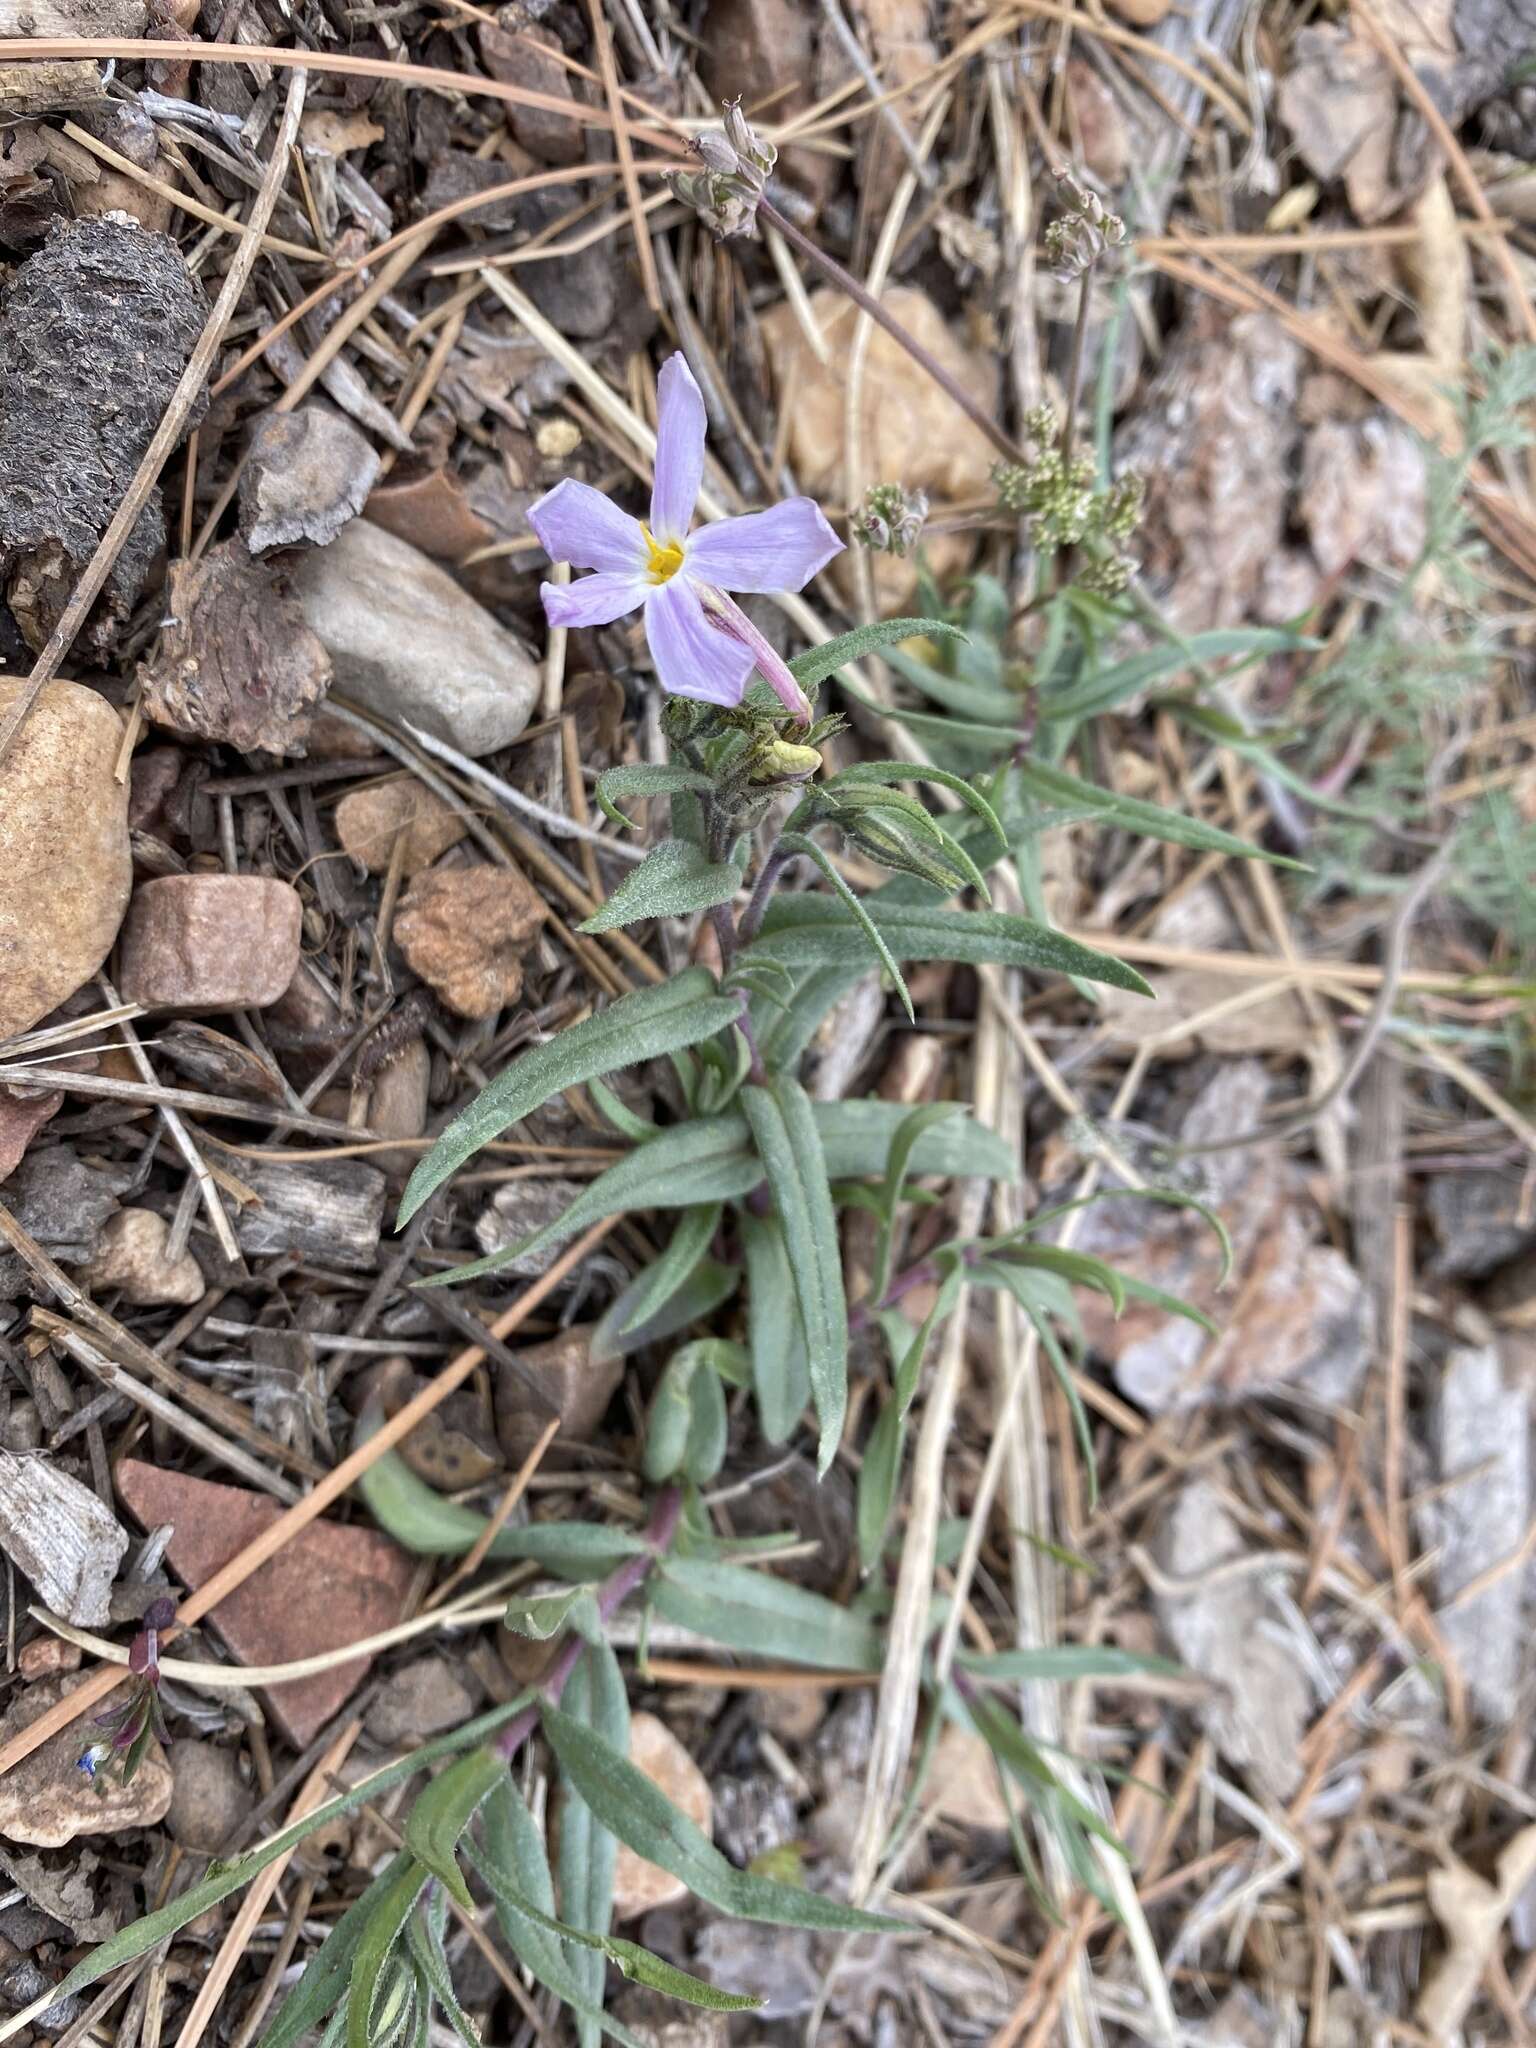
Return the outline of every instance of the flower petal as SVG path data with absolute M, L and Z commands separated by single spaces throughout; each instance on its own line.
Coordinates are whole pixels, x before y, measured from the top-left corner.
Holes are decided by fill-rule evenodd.
M 698 596 L 685 575 L 678 575 L 651 591 L 646 607 L 646 635 L 660 682 L 669 693 L 732 706 L 740 701 L 753 665 L 753 652 L 707 622 Z
M 640 523 L 613 504 L 606 496 L 579 480 L 567 477 L 530 507 L 527 518 L 552 561 L 568 561 L 577 567 L 618 572 L 643 573 L 648 556 Z
M 745 648 L 757 669 L 790 713 L 803 724 L 810 725 L 813 707 L 783 658 L 735 601 L 717 587 L 698 581 L 695 586 L 707 626 L 722 637 Z
M 749 593 L 799 590 L 844 547 L 812 498 L 802 496 L 788 499 L 766 510 L 720 521 L 700 530 L 689 542 L 685 555 L 690 572 L 725 590 Z
M 650 588 L 642 574 L 632 571 L 600 571 L 569 584 L 543 583 L 540 591 L 548 624 L 556 628 L 593 627 L 608 624 L 641 606 Z
M 663 367 L 658 380 L 658 428 L 650 527 L 657 542 L 682 541 L 687 535 L 703 474 L 706 416 L 702 395 L 682 352 L 675 352 Z

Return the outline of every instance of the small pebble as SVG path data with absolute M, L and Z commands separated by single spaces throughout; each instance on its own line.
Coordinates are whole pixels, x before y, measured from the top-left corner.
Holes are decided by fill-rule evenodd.
M 95 1254 L 77 1270 L 77 1278 L 95 1293 L 119 1291 L 128 1302 L 138 1306 L 189 1305 L 200 1301 L 207 1288 L 198 1260 L 188 1252 L 169 1260 L 165 1251 L 170 1228 L 158 1212 L 130 1207 L 120 1211 L 107 1221 Z
M 29 1683 L 79 1669 L 82 1659 L 82 1651 L 78 1645 L 51 1635 L 43 1635 L 24 1644 L 18 1653 L 17 1663 L 21 1677 Z
M 429 866 L 465 837 L 466 827 L 452 807 L 415 779 L 405 776 L 351 791 L 338 802 L 334 815 L 335 834 L 343 849 L 372 873 L 389 867 L 396 835 L 404 828 L 406 840 L 402 872 L 408 880 Z
M 480 866 L 433 870 L 417 876 L 403 898 L 394 925 L 394 938 L 409 965 L 458 1015 L 475 1020 L 492 1017 L 522 993 L 524 953 L 548 913 L 548 904 L 516 867 Z
M 460 1725 L 475 1712 L 476 1700 L 444 1657 L 433 1655 L 418 1659 L 393 1674 L 385 1683 L 364 1717 L 367 1734 L 377 1743 L 390 1746 L 431 1737 Z
M 287 882 L 265 877 L 189 874 L 162 877 L 142 884 L 135 893 L 122 936 L 120 985 L 124 999 L 154 1010 L 191 1013 L 238 1008 L 259 1009 L 276 1002 L 287 989 L 299 965 L 303 901 Z
M 171 1743 L 168 1754 L 174 1783 L 166 1824 L 173 1838 L 186 1848 L 214 1855 L 253 1806 L 253 1795 L 242 1779 L 234 1751 L 215 1742 L 193 1738 L 179 1738 Z
M 589 1351 L 594 1325 L 575 1325 L 550 1340 L 518 1351 L 518 1363 L 533 1374 L 560 1418 L 560 1437 L 577 1442 L 587 1441 L 595 1433 L 624 1374 L 623 1359 L 616 1357 L 594 1362 Z M 536 1401 L 523 1379 L 504 1363 L 498 1366 L 495 1402 L 498 1439 L 508 1460 L 515 1465 L 527 1456 L 550 1419 L 551 1410 Z

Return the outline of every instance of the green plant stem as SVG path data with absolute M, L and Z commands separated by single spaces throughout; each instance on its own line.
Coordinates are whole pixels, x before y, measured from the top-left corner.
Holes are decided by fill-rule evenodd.
M 1096 264 L 1091 261 L 1083 272 L 1072 338 L 1065 398 L 1065 412 L 1060 452 L 1064 471 L 1069 471 L 1075 444 L 1077 415 L 1081 394 L 1092 286 Z
M 847 297 L 894 339 L 970 418 L 1009 462 L 1020 463 L 1027 459 L 1019 445 L 903 325 L 848 271 L 764 198 L 758 202 L 758 215 L 775 228 L 790 244 L 817 265 Z
M 606 1624 L 670 1550 L 681 1519 L 682 1495 L 678 1486 L 668 1486 L 658 1495 L 643 1534 L 646 1550 L 625 1560 L 599 1588 L 596 1601 L 599 1618 Z M 582 1636 L 571 1630 L 541 1687 L 541 1695 L 506 1725 L 495 1741 L 498 1752 L 509 1762 L 537 1727 L 544 1704 L 558 1705 L 565 1688 L 588 1647 Z

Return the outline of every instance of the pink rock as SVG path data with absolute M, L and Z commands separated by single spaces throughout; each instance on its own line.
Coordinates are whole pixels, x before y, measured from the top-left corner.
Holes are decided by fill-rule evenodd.
M 409 1555 L 372 1528 L 320 1520 L 312 1523 L 211 1611 L 209 1619 L 235 1658 L 249 1666 L 280 1664 L 334 1650 L 388 1628 L 400 1619 L 414 1567 Z M 166 1554 L 170 1567 L 194 1591 L 277 1521 L 284 1509 L 264 1496 L 127 1459 L 115 1468 L 119 1498 L 145 1527 L 175 1526 Z M 266 1688 L 265 1697 L 272 1714 L 296 1749 L 305 1747 L 363 1681 L 373 1660 L 364 1655 L 319 1674 Z
M 187 1013 L 234 1008 L 262 1008 L 279 1000 L 294 977 L 300 958 L 302 902 L 289 883 L 265 877 L 188 874 L 148 880 L 135 892 L 121 938 L 120 985 L 125 999 L 152 1009 Z

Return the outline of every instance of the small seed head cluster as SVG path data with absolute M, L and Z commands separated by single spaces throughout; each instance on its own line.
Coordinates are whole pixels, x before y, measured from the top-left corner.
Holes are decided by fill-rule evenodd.
M 676 198 L 695 211 L 719 238 L 755 234 L 757 209 L 778 154 L 774 145 L 757 135 L 741 114 L 739 99 L 725 105 L 723 130 L 707 130 L 691 144 L 703 167 L 699 170 L 675 173 L 670 181 Z
M 1135 472 L 1127 472 L 1103 490 L 1095 488 L 1095 460 L 1085 451 L 1064 457 L 1057 422 L 1050 406 L 1040 406 L 1026 416 L 1027 433 L 1039 452 L 1030 464 L 997 464 L 991 474 L 1002 508 L 1027 519 L 1031 543 L 1043 554 L 1073 547 L 1084 547 L 1086 558 L 1076 579 L 1081 586 L 1109 596 L 1124 588 L 1137 564 L 1123 549 L 1136 530 L 1143 510 L 1144 484 Z
M 907 491 L 900 483 L 871 485 L 850 523 L 852 537 L 872 551 L 904 556 L 916 546 L 929 510 L 929 499 L 924 491 Z
M 1127 235 L 1124 220 L 1108 211 L 1098 197 L 1064 169 L 1056 173 L 1063 214 L 1046 229 L 1043 243 L 1047 260 L 1063 282 L 1074 282 L 1100 261 L 1109 249 L 1123 244 Z

